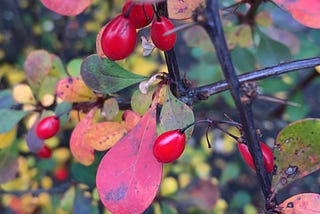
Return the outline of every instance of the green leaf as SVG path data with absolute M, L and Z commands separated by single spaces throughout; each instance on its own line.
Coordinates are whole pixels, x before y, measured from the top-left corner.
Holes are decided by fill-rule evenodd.
M 3 150 L 0 150 L 0 175 L 1 173 L 0 180 L 0 184 L 6 183 L 7 182 L 15 178 L 18 172 L 18 160 L 16 152 L 13 152 L 11 147 L 8 148 Z
M 235 66 L 240 73 L 247 72 L 255 70 L 256 60 L 255 56 L 251 53 L 249 49 L 236 47 L 236 48 L 233 49 L 231 53 L 232 59 L 233 61 Z
M 81 74 L 82 78 L 88 87 L 93 90 L 97 92 L 105 94 L 117 92 L 127 87 L 142 81 L 146 79 L 146 77 L 135 74 L 128 71 L 123 68 L 113 61 L 106 58 L 101 58 L 97 55 L 91 55 L 84 60 L 81 66 Z
M 10 108 L 12 105 L 16 104 L 16 103 L 13 98 L 12 96 L 12 92 L 9 90 L 1 90 L 0 93 L 0 109 Z
M 259 34 L 260 36 L 260 42 L 258 46 L 257 53 L 257 57 L 259 62 L 262 67 L 265 67 L 275 65 L 283 61 L 290 60 L 291 56 L 289 48 L 283 44 L 276 41 L 270 38 L 266 35 L 260 32 Z
M 69 117 L 69 112 L 72 108 L 72 103 L 68 102 L 62 102 L 58 104 L 55 109 L 55 114 L 61 116 L 59 117 L 60 119 L 60 126 L 62 127 L 67 121 Z
M 290 99 L 290 101 L 300 104 L 300 106 L 287 106 L 286 110 L 286 114 L 288 114 L 288 119 L 291 121 L 293 121 L 304 118 L 310 110 L 310 106 L 306 104 L 305 97 L 301 92 L 300 90 L 295 96 Z
M 228 163 L 224 169 L 222 170 L 222 174 L 220 178 L 220 184 L 223 185 L 234 179 L 238 177 L 240 173 L 240 169 L 238 164 L 234 163 Z
M 80 58 L 78 58 L 71 60 L 67 65 L 67 70 L 70 75 L 73 76 L 77 77 L 80 76 L 81 64 L 84 61 Z
M 12 110 L 8 109 L 0 109 L 0 133 L 5 133 L 11 130 L 22 118 L 26 116 L 29 112 L 25 111 Z
M 290 183 L 298 179 L 308 175 L 315 171 L 320 169 L 320 131 L 320 119 L 314 119 L 311 118 L 307 119 L 300 120 L 290 124 L 280 131 L 276 139 L 276 143 L 274 151 L 275 161 L 275 165 L 278 167 L 273 178 L 273 185 L 274 187 L 278 185 L 279 190 L 284 187 Z
M 162 131 L 163 132 L 176 129 L 183 128 L 188 125 L 194 122 L 194 115 L 192 109 L 187 105 L 176 98 L 171 92 L 170 88 L 168 86 L 166 89 L 166 98 L 160 113 L 160 127 Z M 186 131 L 186 135 L 188 139 L 191 135 L 194 128 L 191 128 Z

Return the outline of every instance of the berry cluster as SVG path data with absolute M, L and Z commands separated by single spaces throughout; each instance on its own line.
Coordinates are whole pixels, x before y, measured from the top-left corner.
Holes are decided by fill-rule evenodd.
M 158 16 L 156 13 L 156 17 L 154 20 L 154 9 L 152 5 L 147 3 L 141 4 L 128 0 L 123 7 L 122 13 L 115 17 L 110 22 L 106 24 L 101 37 L 101 48 L 103 52 L 109 59 L 114 60 L 120 60 L 125 58 L 129 56 L 134 50 L 136 45 L 137 35 L 136 29 L 139 29 L 147 26 L 152 22 L 150 31 L 150 35 L 153 42 L 156 47 L 161 50 L 166 51 L 171 49 L 174 47 L 176 40 L 176 32 L 166 36 L 163 34 L 174 28 L 173 23 L 168 19 L 162 16 Z
M 47 116 L 49 117 L 45 117 L 38 122 L 36 126 L 36 130 L 35 130 L 37 137 L 38 137 L 43 140 L 49 139 L 50 138 L 54 136 L 59 131 L 60 127 L 60 121 L 59 117 L 55 116 Z M 52 150 L 48 147 L 49 146 L 43 145 L 41 149 L 39 150 L 38 155 L 41 159 L 42 158 L 46 159 L 51 157 Z

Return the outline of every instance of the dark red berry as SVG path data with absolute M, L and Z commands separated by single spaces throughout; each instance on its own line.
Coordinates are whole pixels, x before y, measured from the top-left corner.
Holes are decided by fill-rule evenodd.
M 180 157 L 184 150 L 185 149 L 186 139 L 185 132 L 181 133 L 179 129 L 177 130 L 173 130 L 166 132 L 165 132 L 158 137 L 155 142 L 153 146 L 153 153 L 156 158 L 159 162 L 166 163 L 172 162 L 176 160 Z
M 58 168 L 54 171 L 54 176 L 56 180 L 61 181 L 65 181 L 69 176 L 68 170 L 62 167 Z
M 128 17 L 132 22 L 135 26 L 136 29 L 144 27 L 148 25 L 152 21 L 154 16 L 154 12 L 152 4 L 141 4 L 133 2 L 129 0 L 128 0 L 123 7 L 122 12 L 124 15 L 125 16 L 127 15 Z
M 150 31 L 151 38 L 155 46 L 159 49 L 163 51 L 165 51 L 169 50 L 173 48 L 176 42 L 176 34 L 175 32 L 166 36 L 162 35 L 165 33 L 170 30 L 174 29 L 174 26 L 172 22 L 168 19 L 164 17 L 160 16 L 152 22 L 152 23 Z
M 46 159 L 50 158 L 52 154 L 52 150 L 48 147 L 45 145 L 44 144 L 40 150 L 39 149 L 38 156 L 41 158 Z
M 272 172 L 274 167 L 274 158 L 272 150 L 265 144 L 262 142 L 260 142 L 260 144 L 264 161 L 265 166 L 268 173 Z M 242 143 L 238 143 L 238 148 L 242 156 L 245 161 L 249 166 L 251 169 L 255 170 L 255 166 L 253 160 L 253 159 L 250 153 L 247 145 Z
M 102 34 L 101 39 L 101 47 L 103 52 L 109 59 L 114 60 L 120 60 L 125 58 L 129 56 L 134 50 L 136 43 L 137 35 L 135 27 L 131 21 L 127 18 L 125 18 L 122 13 L 116 17 L 107 24 Z
M 52 137 L 59 131 L 60 127 L 60 120 L 58 117 L 54 116 L 48 116 L 39 121 L 36 128 L 36 135 L 41 139 L 47 139 Z

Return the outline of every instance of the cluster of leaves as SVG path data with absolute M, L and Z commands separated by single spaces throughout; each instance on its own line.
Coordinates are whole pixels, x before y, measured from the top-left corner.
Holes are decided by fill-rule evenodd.
M 17 84 L 11 89 L 0 91 L 0 131 L 1 145 L 0 175 L 1 191 L 10 195 L 10 191 L 25 191 L 23 198 L 13 196 L 5 198 L 5 205 L 18 212 L 32 213 L 40 206 L 44 211 L 61 212 L 72 209 L 76 214 L 78 209 L 85 213 L 94 213 L 99 211 L 96 205 L 100 199 L 109 211 L 116 213 L 130 210 L 135 213 L 140 213 L 147 209 L 157 194 L 164 173 L 160 194 L 167 200 L 175 200 L 178 205 L 199 209 L 220 211 L 225 209 L 224 201 L 219 198 L 218 180 L 222 186 L 239 175 L 239 167 L 234 163 L 228 164 L 218 179 L 211 176 L 210 167 L 207 163 L 212 157 L 212 152 L 202 147 L 198 150 L 190 146 L 176 165 L 163 167 L 152 155 L 152 145 L 159 133 L 183 127 L 195 121 L 194 110 L 173 95 L 167 82 L 159 80 L 143 94 L 137 87 L 137 83 L 147 81 L 148 77 L 128 71 L 119 64 L 93 54 L 82 60 L 73 61 L 65 68 L 59 57 L 44 50 L 37 50 L 29 53 L 24 64 L 26 83 Z M 260 11 L 254 20 L 257 24 L 254 29 L 249 23 L 235 24 L 233 20 L 225 18 L 226 34 L 236 68 L 240 72 L 255 70 L 255 68 L 273 65 L 281 61 L 290 59 L 292 55 L 297 57 L 301 56 L 297 42 L 297 37 L 286 31 L 275 29 L 270 12 Z M 275 140 L 275 163 L 277 167 L 274 173 L 272 186 L 275 194 L 290 183 L 311 173 L 319 170 L 319 127 L 320 123 L 318 119 L 308 119 L 293 123 L 283 129 Z M 208 37 L 200 27 L 194 27 L 184 31 L 184 38 L 188 46 L 193 47 L 193 57 L 200 60 L 198 67 L 193 67 L 188 75 L 197 84 L 208 84 L 221 78 L 218 72 L 199 75 L 199 69 L 206 69 L 213 64 L 214 51 Z M 54 158 L 50 160 L 40 160 L 35 154 L 45 142 L 34 135 L 35 125 L 40 118 L 51 114 L 61 115 L 63 133 L 47 142 L 54 151 Z M 50 9 L 60 14 L 74 16 L 85 10 L 92 2 L 88 1 L 49 1 L 40 1 Z M 169 18 L 182 19 L 190 18 L 195 10 L 204 1 L 168 1 Z M 304 194 L 289 198 L 277 207 L 281 212 L 290 213 L 290 204 L 294 204 L 294 209 L 317 209 L 317 202 L 307 205 L 303 201 L 319 201 L 319 194 Z M 308 26 L 318 28 L 317 14 L 312 11 L 315 7 L 302 16 L 299 7 L 306 8 L 301 2 L 297 5 L 279 1 L 275 2 L 289 11 L 295 19 Z M 70 167 L 73 179 L 80 183 L 86 183 L 86 187 L 66 181 L 67 187 L 62 185 L 55 189 L 52 183 L 59 184 L 59 179 L 52 180 L 48 175 L 53 175 L 55 170 L 62 167 Z M 177 207 L 163 204 L 160 198 L 156 198 L 153 209 L 165 212 L 176 212 Z M 24 142 L 16 142 L 17 129 L 23 122 L 26 133 Z M 215 141 L 214 150 L 226 153 L 228 143 Z M 62 201 L 57 198 L 48 199 L 50 191 L 65 193 Z M 289 111 L 290 120 L 304 117 L 307 112 L 297 115 Z M 267 93 L 280 92 L 264 83 L 263 87 Z M 295 84 L 293 75 L 281 81 Z M 124 111 L 122 105 L 129 101 L 131 109 Z M 190 182 L 192 172 L 199 178 L 195 182 Z M 40 173 L 30 170 L 31 166 L 41 169 Z M 220 69 L 218 64 L 214 64 L 213 72 Z M 35 205 L 32 201 L 35 196 L 40 201 Z M 37 189 L 40 185 L 41 191 L 28 191 L 28 189 Z M 183 13 L 177 13 L 182 8 L 186 8 Z M 283 34 L 290 39 L 282 40 Z M 88 196 L 88 186 L 90 191 L 94 194 Z M 66 139 L 66 133 L 70 133 L 70 138 Z M 243 58 L 249 59 L 245 64 Z M 240 7 L 239 11 L 247 9 Z M 226 95 L 226 101 L 231 100 Z M 172 199 L 174 192 L 177 196 Z M 249 210 L 254 208 L 247 206 Z

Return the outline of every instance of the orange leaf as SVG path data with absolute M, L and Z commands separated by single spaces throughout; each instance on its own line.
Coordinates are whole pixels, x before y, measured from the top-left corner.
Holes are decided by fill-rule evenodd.
M 103 32 L 106 27 L 107 24 L 105 24 L 99 31 L 96 38 L 96 51 L 99 56 L 99 57 L 104 58 L 106 58 L 106 56 L 103 51 L 101 45 L 101 39 Z
M 125 126 L 127 130 L 128 131 L 132 130 L 140 120 L 141 118 L 139 114 L 131 110 L 126 110 L 123 114 L 123 116 L 122 117 L 125 122 Z
M 302 24 L 308 27 L 315 28 L 320 28 L 320 1 L 318 0 L 297 0 L 293 1 L 285 0 L 273 0 L 273 2 L 274 2 L 281 7 L 290 12 L 294 19 L 295 19 Z
M 282 214 L 308 214 L 306 213 L 314 214 L 319 213 L 320 207 L 320 194 L 312 193 L 303 193 L 301 194 L 295 195 L 287 199 L 282 203 L 279 206 L 280 210 Z
M 173 19 L 187 19 L 192 17 L 194 10 L 200 6 L 200 5 L 204 5 L 205 1 L 203 0 L 183 0 L 185 1 L 177 0 L 170 0 L 172 1 L 168 1 L 167 0 L 169 17 Z
M 70 140 L 70 148 L 71 152 L 77 161 L 78 161 L 82 164 L 87 166 L 92 164 L 94 160 L 94 149 L 88 144 L 83 136 L 83 132 L 84 133 L 93 126 L 93 118 L 97 110 L 97 106 L 96 108 L 91 109 L 88 113 L 77 125 L 73 131 Z
M 93 101 L 97 99 L 97 97 L 92 90 L 87 87 L 82 79 L 78 77 L 70 77 L 59 80 L 56 87 L 56 92 L 58 97 L 67 102 L 80 102 Z
M 126 127 L 125 129 L 124 123 L 114 122 L 100 122 L 93 124 L 89 130 L 88 128 L 84 134 L 84 141 L 88 143 L 90 146 L 96 150 L 100 151 L 104 151 L 110 148 L 122 138 L 127 132 Z

